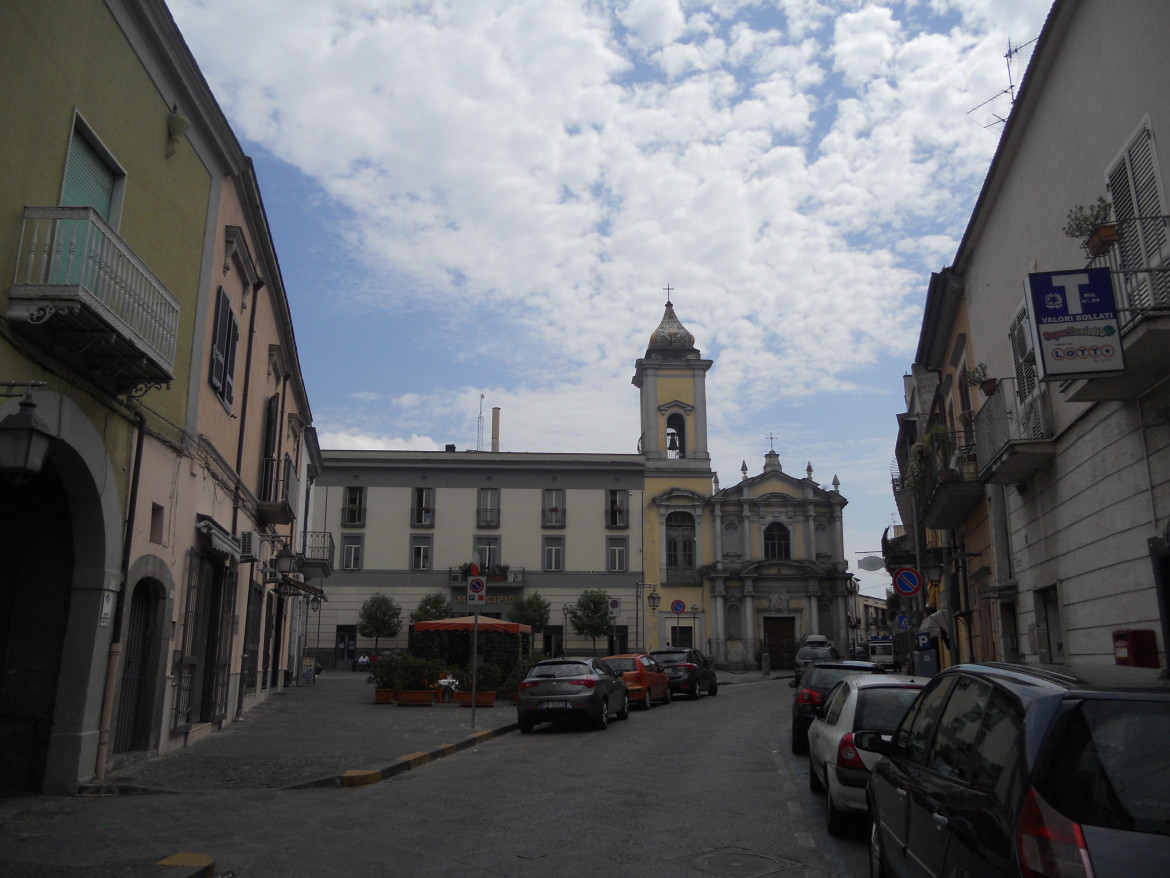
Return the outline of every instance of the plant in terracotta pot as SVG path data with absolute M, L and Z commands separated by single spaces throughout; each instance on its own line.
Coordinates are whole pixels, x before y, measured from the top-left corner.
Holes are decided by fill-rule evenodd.
M 402 654 L 390 654 L 381 658 L 370 666 L 370 673 L 367 681 L 374 684 L 375 690 L 375 699 L 377 703 L 389 703 L 393 701 L 395 691 L 400 687 L 400 673 Z
M 400 664 L 400 671 L 398 679 L 397 698 L 399 704 L 434 704 L 436 692 L 435 687 L 443 671 L 439 665 L 431 660 L 412 655 L 408 653 L 404 653 L 399 656 Z
M 1117 225 L 1112 220 L 1112 204 L 1102 195 L 1096 201 L 1088 206 L 1076 204 L 1067 214 L 1064 232 L 1067 236 L 1082 240 L 1084 248 L 1090 257 L 1096 257 L 1108 252 L 1117 239 Z
M 986 363 L 981 362 L 974 366 L 967 368 L 963 374 L 963 382 L 970 386 L 979 387 L 985 396 L 991 396 L 998 385 L 998 380 L 990 376 Z
M 480 706 L 490 706 L 494 705 L 496 693 L 503 680 L 504 676 L 500 668 L 493 663 L 484 661 L 477 664 L 475 682 L 475 705 Z M 466 685 L 460 686 L 459 701 L 464 706 L 470 706 L 472 702 L 472 695 L 469 676 Z

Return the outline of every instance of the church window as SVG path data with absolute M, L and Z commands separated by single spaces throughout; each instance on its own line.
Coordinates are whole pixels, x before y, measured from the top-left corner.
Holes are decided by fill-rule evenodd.
M 790 539 L 788 528 L 780 523 L 774 522 L 766 527 L 764 533 L 764 560 L 779 560 L 791 558 Z
M 677 511 L 669 514 L 666 519 L 666 554 L 667 582 L 678 584 L 693 582 L 695 578 L 695 525 L 693 516 L 686 512 Z

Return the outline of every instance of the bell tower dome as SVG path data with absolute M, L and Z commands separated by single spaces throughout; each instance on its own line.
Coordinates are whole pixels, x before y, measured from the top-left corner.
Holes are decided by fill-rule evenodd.
M 705 376 L 713 361 L 702 359 L 693 335 L 681 324 L 668 298 L 662 320 L 651 336 L 644 357 L 637 360 L 632 382 L 641 392 L 641 435 L 639 446 L 649 469 L 699 474 L 710 472 L 710 456 L 708 451 L 705 388 Z

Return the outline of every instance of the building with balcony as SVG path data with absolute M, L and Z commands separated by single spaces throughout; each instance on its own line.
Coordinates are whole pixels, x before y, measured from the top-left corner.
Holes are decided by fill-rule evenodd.
M 567 613 L 584 590 L 602 590 L 618 602 L 612 637 L 597 649 L 620 650 L 694 644 L 730 667 L 754 666 L 763 650 L 772 654 L 773 666 L 791 668 L 796 646 L 807 633 L 826 633 L 843 647 L 850 642 L 849 598 L 852 580 L 843 558 L 842 512 L 846 502 L 834 477 L 831 489 L 814 482 L 810 463 L 801 477 L 784 472 L 777 451 L 766 452 L 763 471 L 751 477 L 745 461 L 739 482 L 721 490 L 707 450 L 705 375 L 714 363 L 703 358 L 669 302 L 632 379 L 640 394 L 641 430 L 637 453 L 621 455 L 499 452 L 499 410 L 493 412 L 492 451 L 323 451 L 323 467 L 314 491 L 314 529 L 333 534 L 340 558 L 323 619 L 323 638 L 311 645 L 327 661 L 348 667 L 356 654 L 374 645 L 356 633 L 359 608 L 374 593 L 385 593 L 402 607 L 404 621 L 427 594 L 442 593 L 458 614 L 468 613 L 466 567 L 474 550 L 489 579 L 483 614 L 506 619 L 509 603 L 537 592 L 550 604 L 550 622 L 536 637 L 537 649 L 547 652 L 592 650 L 592 643 L 567 629 Z
M 127 761 L 188 745 L 231 721 L 287 682 L 299 665 L 310 601 L 331 569 L 328 535 L 308 533 L 309 486 L 320 465 L 285 295 L 253 171 L 161 0 L 87 0 L 69 4 L 0 5 L 3 136 L 0 151 L 7 182 L 0 196 L 0 516 L 11 563 L 0 614 L 0 788 L 67 793 Z
M 1114 651 L 1115 631 L 1153 630 L 1164 666 L 1170 580 L 1170 417 L 1170 350 L 1164 338 L 1170 294 L 1170 224 L 1162 175 L 1170 163 L 1170 97 L 1162 86 L 1169 68 L 1160 37 L 1170 25 L 1170 8 L 1154 1 L 1115 5 L 1099 0 L 1058 0 L 1052 7 L 965 234 L 951 265 L 935 275 L 928 290 L 922 332 L 897 447 L 899 507 L 919 560 L 932 560 L 943 567 L 936 607 L 924 607 L 948 633 L 953 657 L 1065 664 L 1109 664 L 1130 659 Z M 1112 205 L 1111 223 L 1065 231 L 1077 205 L 1093 205 L 1101 196 Z M 934 429 L 952 431 L 952 464 L 958 479 L 943 480 L 944 461 L 931 441 Z

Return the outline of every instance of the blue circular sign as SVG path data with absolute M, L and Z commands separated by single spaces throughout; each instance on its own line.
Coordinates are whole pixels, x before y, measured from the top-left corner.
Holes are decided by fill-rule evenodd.
M 919 593 L 922 586 L 922 575 L 913 567 L 902 567 L 895 572 L 893 581 L 894 587 L 898 594 L 907 597 L 911 597 Z
M 468 580 L 468 587 L 469 591 L 475 594 L 483 592 L 486 586 L 485 580 L 481 578 L 475 577 Z
M 671 604 L 671 611 L 677 615 L 681 614 L 685 611 L 686 607 L 685 603 L 681 600 L 674 600 Z

